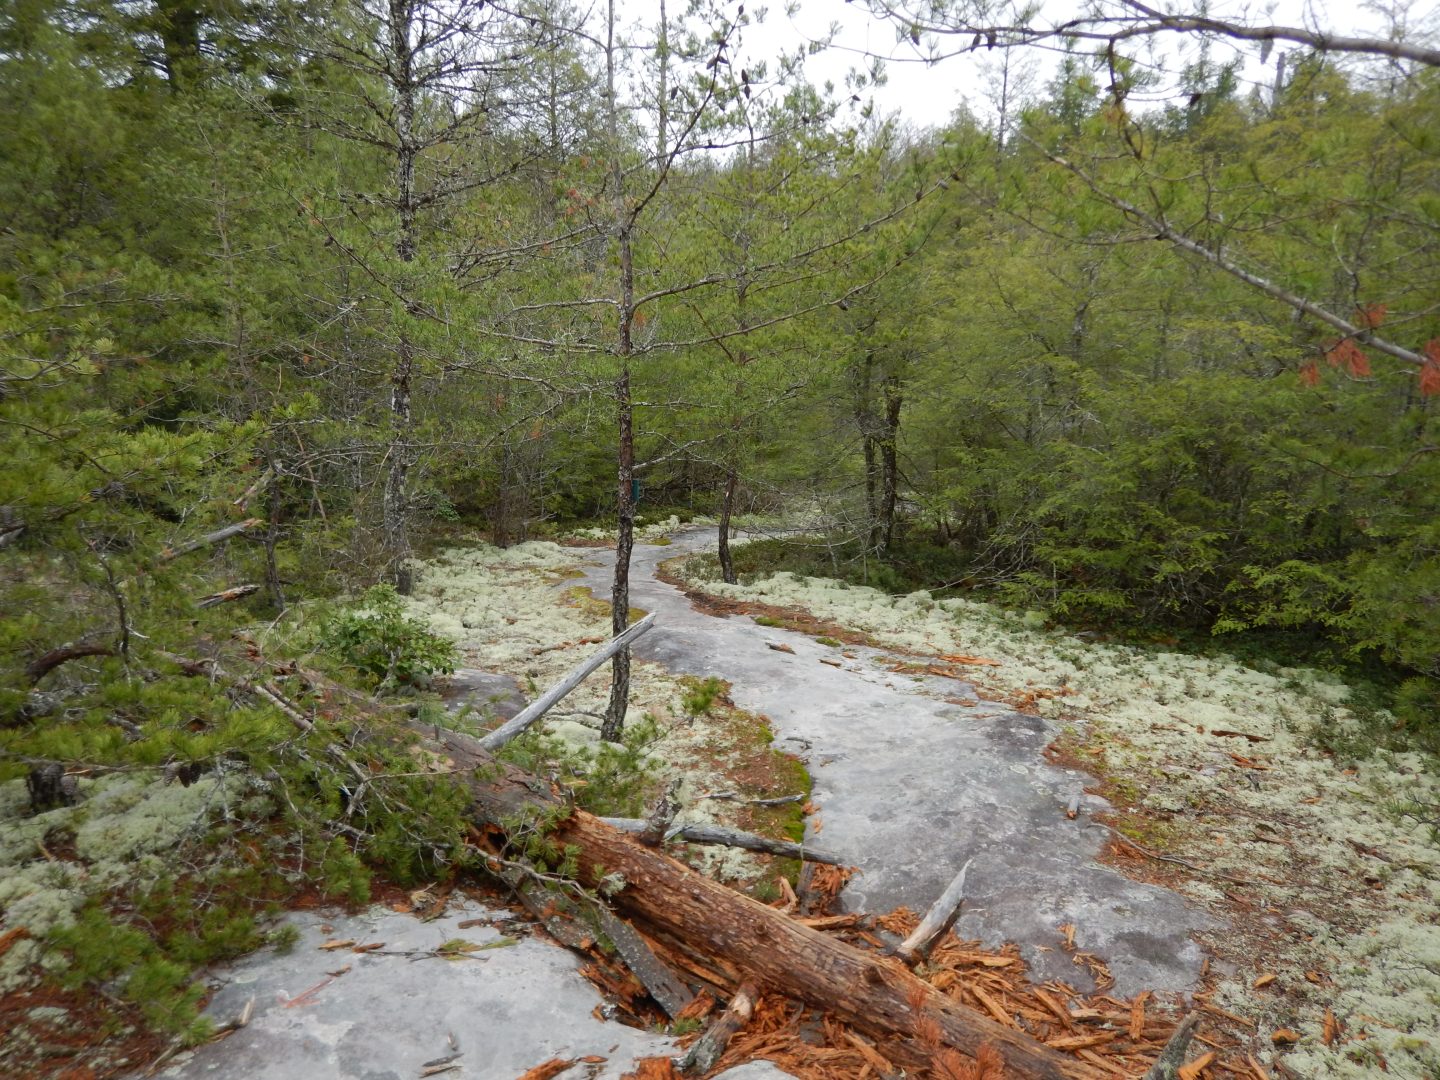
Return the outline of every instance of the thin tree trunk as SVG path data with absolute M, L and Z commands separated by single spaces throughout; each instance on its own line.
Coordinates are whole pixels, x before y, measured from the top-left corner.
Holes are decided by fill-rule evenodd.
M 266 583 L 277 613 L 282 613 L 287 609 L 277 562 L 276 549 L 279 537 L 282 506 L 281 464 L 272 458 L 269 466 L 274 475 L 269 489 L 269 519 L 264 541 Z
M 392 429 L 383 502 L 383 542 L 387 573 L 401 594 L 408 594 L 413 586 L 412 571 L 408 565 L 409 549 L 408 522 L 408 478 L 411 467 L 412 391 L 416 349 L 405 329 L 401 328 L 391 380 L 390 406 Z M 395 175 L 398 224 L 395 249 L 398 259 L 407 265 L 415 259 L 417 250 L 417 204 L 415 194 L 415 175 L 418 152 L 414 139 L 416 92 L 414 77 L 414 51 L 410 38 L 413 9 L 409 0 L 391 0 L 389 7 L 389 30 L 393 85 L 397 96 L 395 121 L 396 147 Z M 401 281 L 402 294 L 408 293 L 411 282 Z M 409 322 L 409 310 L 401 318 Z
M 887 550 L 893 541 L 898 490 L 898 456 L 897 445 L 903 399 L 899 376 L 887 376 L 884 386 L 885 416 L 883 436 L 879 444 L 881 489 L 878 502 L 874 546 L 880 551 Z
M 635 490 L 635 461 L 630 359 L 633 353 L 634 283 L 632 239 L 633 217 L 626 202 L 618 125 L 618 106 L 616 85 L 615 0 L 609 0 L 606 55 L 607 75 L 608 133 L 611 145 L 611 162 L 616 238 L 620 267 L 620 286 L 616 351 L 621 367 L 615 386 L 618 434 L 617 503 L 618 529 L 612 597 L 612 637 L 621 634 L 628 627 L 630 561 L 634 544 Z M 601 734 L 606 741 L 619 741 L 627 712 L 631 654 L 627 647 L 616 654 L 612 665 L 612 687 Z
M 738 483 L 738 471 L 732 464 L 727 471 L 718 529 L 718 554 L 723 581 L 732 585 L 738 583 L 729 541 L 731 525 Z

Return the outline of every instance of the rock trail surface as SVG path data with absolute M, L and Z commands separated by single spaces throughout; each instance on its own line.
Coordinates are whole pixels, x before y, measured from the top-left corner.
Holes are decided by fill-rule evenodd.
M 1107 829 L 1089 819 L 1106 802 L 1085 794 L 1077 819 L 1066 819 L 1067 805 L 1092 778 L 1047 763 L 1042 750 L 1059 732 L 1053 722 L 977 698 L 971 685 L 940 677 L 899 675 L 884 669 L 894 654 L 860 647 L 841 669 L 819 662 L 837 653 L 805 633 L 757 625 L 749 616 L 719 616 L 699 611 L 679 589 L 656 578 L 660 562 L 714 545 L 714 529 L 681 531 L 668 545 L 636 544 L 631 569 L 631 605 L 657 614 L 657 628 L 636 645 L 635 654 L 679 674 L 725 678 L 737 706 L 770 718 L 779 748 L 801 756 L 812 774 L 820 828 L 816 841 L 850 859 L 861 871 L 841 896 L 848 909 L 883 913 L 903 904 L 923 913 L 967 859 L 973 859 L 965 908 L 954 932 L 995 946 L 1013 940 L 1037 980 L 1059 979 L 1088 991 L 1094 982 L 1063 948 L 1062 924 L 1074 924 L 1076 948 L 1104 960 L 1115 980 L 1114 994 L 1188 990 L 1197 983 L 1203 958 L 1192 934 L 1216 926 L 1215 920 L 1172 891 L 1134 881 L 1097 862 Z M 614 552 L 596 549 L 583 553 L 585 580 L 597 597 L 608 596 Z M 976 701 L 967 707 L 948 703 L 946 697 Z

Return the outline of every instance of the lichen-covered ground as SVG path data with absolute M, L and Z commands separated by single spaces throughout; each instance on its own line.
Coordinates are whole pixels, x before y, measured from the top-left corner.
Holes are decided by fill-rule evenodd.
M 572 583 L 578 551 L 547 542 L 533 541 L 502 550 L 485 545 L 441 551 L 421 567 L 410 610 L 457 643 L 472 666 L 514 677 L 532 698 L 564 676 L 610 635 L 610 603 Z M 672 780 L 679 781 L 677 825 L 715 823 L 773 831 L 796 810 L 766 814 L 737 801 L 702 798 L 708 794 L 731 791 L 755 797 L 794 794 L 805 775 L 787 758 L 768 749 L 769 733 L 763 722 L 721 701 L 693 715 L 685 708 L 685 697 L 695 689 L 694 680 L 678 678 L 656 665 L 636 661 L 632 669 L 629 724 L 653 718 L 657 731 L 645 754 L 654 781 L 651 794 Z M 609 684 L 604 668 L 581 685 L 546 718 L 543 729 L 556 755 L 599 748 L 599 723 L 608 699 Z M 684 853 L 689 862 L 717 879 L 745 886 L 759 885 L 769 862 L 734 848 L 695 846 Z
M 1231 928 L 1207 942 L 1217 959 L 1211 1005 L 1248 1019 L 1263 1044 L 1277 1032 L 1298 1034 L 1299 1043 L 1279 1060 L 1305 1077 L 1440 1077 L 1440 841 L 1435 832 L 1440 781 L 1434 762 L 1417 754 L 1382 751 L 1352 762 L 1321 750 L 1365 729 L 1345 686 L 1316 671 L 1278 667 L 1263 671 L 1222 659 L 1091 642 L 1045 626 L 1042 619 L 963 599 L 934 600 L 927 592 L 895 597 L 872 589 L 781 573 L 748 586 L 692 581 L 711 595 L 794 610 L 868 635 L 880 644 L 965 671 L 983 692 L 1066 722 L 1054 753 L 1107 778 L 1103 793 L 1116 804 L 1114 860 L 1136 874 L 1167 883 L 1228 918 Z

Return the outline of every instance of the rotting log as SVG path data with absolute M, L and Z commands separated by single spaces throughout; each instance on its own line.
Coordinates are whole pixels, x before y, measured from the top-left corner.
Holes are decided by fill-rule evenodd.
M 597 886 L 596 869 L 623 876 L 625 884 L 610 902 L 641 931 L 667 944 L 676 943 L 717 970 L 728 969 L 751 981 L 814 1006 L 872 1038 L 890 1040 L 886 1047 L 906 1064 L 928 1064 L 933 1054 L 918 1037 L 918 1026 L 927 1019 L 937 1025 L 943 1043 L 972 1058 L 987 1043 L 1001 1055 L 1009 1076 L 1042 1080 L 1090 1080 L 1103 1075 L 1092 1066 L 1048 1048 L 1032 1038 L 970 1010 L 930 987 L 892 958 L 866 952 L 808 927 L 784 914 L 709 879 L 582 810 L 575 809 L 553 826 L 552 840 L 577 848 L 581 884 Z M 552 811 L 564 805 L 543 781 L 512 768 L 501 768 L 468 736 L 442 730 L 440 745 L 457 770 L 480 770 L 470 789 L 476 823 L 499 828 L 530 813 Z

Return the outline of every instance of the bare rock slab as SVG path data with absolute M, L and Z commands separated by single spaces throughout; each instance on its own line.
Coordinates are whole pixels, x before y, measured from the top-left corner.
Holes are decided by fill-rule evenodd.
M 601 1020 L 592 1015 L 603 999 L 578 973 L 575 957 L 552 944 L 526 936 L 508 913 L 465 902 L 432 922 L 378 908 L 354 917 L 303 913 L 289 917 L 301 938 L 288 954 L 266 949 L 214 974 L 218 988 L 206 1013 L 220 1026 L 232 1022 L 254 1000 L 248 1025 L 169 1064 L 159 1075 L 188 1080 L 415 1080 L 427 1066 L 453 1057 L 454 1069 L 438 1074 L 448 1080 L 511 1080 L 551 1058 L 602 1057 L 605 1062 L 576 1068 L 563 1076 L 618 1078 L 643 1057 L 675 1053 L 672 1040 Z M 323 951 L 322 943 L 349 939 L 361 945 L 383 942 L 383 948 L 358 954 L 349 947 Z M 461 921 L 488 918 L 494 925 L 460 927 Z

